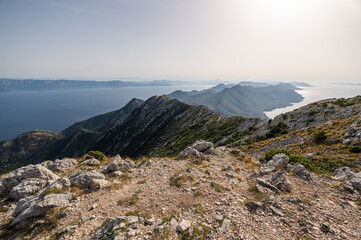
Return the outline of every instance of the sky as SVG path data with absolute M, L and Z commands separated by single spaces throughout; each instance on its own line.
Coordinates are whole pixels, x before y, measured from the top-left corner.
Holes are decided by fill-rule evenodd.
M 115 78 L 186 79 L 208 80 L 215 79 L 270 80 L 286 81 L 291 80 L 314 81 L 361 82 L 361 0 L 0 0 L 0 77 L 13 78 L 39 78 L 43 79 L 66 78 L 96 78 L 100 79 Z

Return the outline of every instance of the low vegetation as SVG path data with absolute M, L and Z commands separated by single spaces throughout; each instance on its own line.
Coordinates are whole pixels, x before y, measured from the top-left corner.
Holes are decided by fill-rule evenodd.
M 106 157 L 102 152 L 98 151 L 89 151 L 85 157 L 85 159 L 89 159 L 94 157 L 95 158 L 99 160 L 100 161 L 104 160 Z

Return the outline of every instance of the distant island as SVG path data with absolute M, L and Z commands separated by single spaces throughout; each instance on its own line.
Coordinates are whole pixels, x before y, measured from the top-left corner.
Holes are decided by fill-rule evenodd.
M 100 81 L 94 80 L 72 80 L 66 79 L 50 80 L 28 79 L 20 79 L 0 78 L 0 92 L 13 91 L 35 91 L 58 90 L 80 89 L 103 88 L 111 88 L 134 87 L 168 86 L 185 85 L 203 84 L 214 85 L 218 84 L 222 82 L 221 80 L 209 81 L 191 81 L 193 82 L 178 80 L 152 80 L 140 79 L 137 81 L 132 80 L 132 77 L 128 80 L 121 78 L 121 80 Z M 258 82 L 244 81 L 237 84 L 243 86 L 264 87 L 276 85 L 281 82 L 266 83 Z M 312 87 L 309 84 L 300 82 L 292 82 L 291 85 L 299 87 Z M 226 87 L 229 88 L 235 86 L 236 84 L 227 84 Z
M 266 111 L 270 111 L 277 108 L 285 107 L 303 100 L 303 96 L 294 91 L 300 89 L 291 83 L 280 83 L 276 85 L 272 85 L 267 83 L 249 82 L 241 82 L 237 85 L 233 84 L 220 84 L 214 87 L 200 91 L 193 91 L 187 92 L 179 90 L 168 95 L 169 98 L 176 99 L 189 104 L 196 105 L 204 105 L 213 110 L 219 114 L 227 116 L 240 116 L 267 119 L 267 116 L 263 113 Z
M 168 86 L 184 84 L 183 81 L 157 80 L 149 81 L 124 81 L 116 80 L 108 81 L 78 80 L 42 80 L 30 79 L 22 80 L 14 79 L 0 78 L 0 92 L 9 91 L 21 91 L 28 90 L 33 91 L 56 90 L 80 89 L 99 88 L 109 88 L 132 87 L 137 87 L 160 86 Z

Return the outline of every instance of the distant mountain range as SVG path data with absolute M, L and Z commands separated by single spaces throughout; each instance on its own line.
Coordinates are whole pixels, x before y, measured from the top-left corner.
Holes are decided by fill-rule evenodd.
M 200 91 L 193 91 L 187 92 L 179 90 L 168 95 L 169 98 L 173 99 L 177 99 L 183 102 L 194 105 L 204 105 L 213 110 L 219 114 L 227 116 L 235 116 L 256 117 L 264 119 L 268 119 L 264 112 L 266 111 L 270 111 L 274 109 L 288 106 L 292 103 L 296 103 L 301 101 L 304 98 L 294 90 L 300 89 L 289 83 L 280 83 L 276 85 L 267 84 L 267 83 L 246 82 L 242 82 L 236 85 L 232 84 L 220 84 L 214 87 Z
M 77 89 L 100 88 L 109 88 L 132 87 L 164 86 L 184 85 L 205 84 L 212 85 L 221 82 L 220 80 L 212 81 L 192 81 L 192 82 L 180 80 L 146 80 L 138 79 L 135 81 L 131 78 L 128 80 L 123 80 L 123 78 L 120 80 L 103 81 L 87 80 L 70 80 L 66 79 L 52 80 L 26 79 L 18 79 L 0 78 L 0 92 L 9 91 L 19 91 L 28 90 L 33 91 L 56 90 Z M 239 83 L 238 85 L 258 87 L 262 87 L 271 86 L 279 83 L 270 83 L 248 82 L 244 81 Z M 293 86 L 302 86 L 300 87 L 311 86 L 306 83 L 292 82 Z M 233 86 L 236 84 L 228 84 L 227 87 Z
M 5 91 L 12 91 L 31 90 L 35 91 L 44 90 L 56 90 L 77 89 L 100 88 L 108 88 L 131 87 L 136 87 L 159 86 L 168 86 L 175 85 L 184 84 L 184 82 L 178 81 L 160 80 L 146 81 L 142 82 L 138 81 L 120 81 L 116 80 L 110 81 L 100 81 L 66 80 L 22 80 L 8 79 L 2 78 L 0 81 L 0 92 Z

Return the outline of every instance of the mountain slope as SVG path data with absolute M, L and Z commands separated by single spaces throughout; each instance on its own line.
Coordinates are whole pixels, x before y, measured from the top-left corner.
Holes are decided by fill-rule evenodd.
M 110 125 L 114 124 L 114 122 L 120 119 L 130 113 L 144 102 L 143 100 L 133 98 L 130 102 L 129 102 L 122 108 L 118 110 L 107 113 L 100 115 L 98 115 L 89 119 L 76 123 L 62 131 L 61 134 L 68 136 L 82 129 L 85 129 L 96 132 L 102 132 L 106 130 Z
M 208 90 L 186 92 L 180 91 L 176 91 L 168 95 L 170 98 L 174 98 L 189 104 L 204 105 L 215 111 L 216 113 L 227 116 L 236 116 L 255 117 L 267 119 L 267 116 L 262 112 L 269 111 L 276 108 L 288 106 L 289 104 L 301 101 L 304 98 L 293 90 L 299 89 L 290 84 L 282 83 L 277 85 L 271 85 L 263 87 L 257 87 L 236 85 L 229 88 L 224 85 L 219 85 Z
M 135 99 L 123 108 L 117 111 L 94 117 L 76 124 L 64 130 L 62 134 L 38 130 L 24 134 L 12 140 L 0 142 L 0 160 L 3 167 L 0 171 L 3 173 L 16 167 L 31 163 L 38 163 L 45 160 L 66 157 L 80 157 L 90 150 L 97 150 L 109 155 L 119 154 L 135 158 L 143 156 L 175 156 L 187 146 L 200 139 L 204 139 L 212 142 L 217 146 L 227 145 L 235 147 L 244 145 L 249 146 L 253 143 L 297 130 L 324 124 L 331 120 L 339 120 L 354 117 L 361 113 L 361 96 L 349 99 L 332 99 L 311 104 L 289 113 L 280 115 L 272 121 L 267 121 L 255 118 L 233 117 L 221 116 L 204 106 L 186 104 L 174 99 L 169 99 L 165 96 L 154 96 L 143 102 Z

